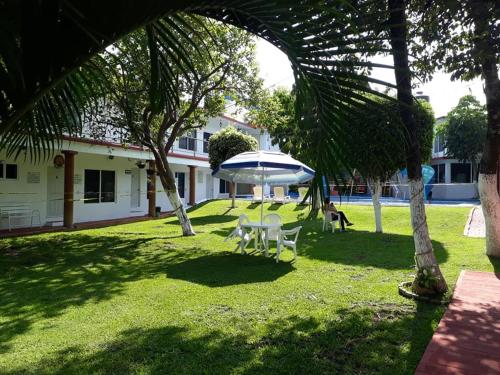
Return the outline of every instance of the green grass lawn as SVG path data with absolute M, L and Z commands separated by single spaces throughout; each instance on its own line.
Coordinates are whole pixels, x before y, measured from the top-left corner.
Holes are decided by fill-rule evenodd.
M 41 235 L 0 241 L 0 373 L 205 373 L 209 374 L 242 373 L 267 373 L 412 374 L 444 310 L 440 307 L 410 301 L 398 296 L 396 284 L 412 276 L 413 248 L 408 208 L 394 207 L 383 208 L 385 234 L 374 234 L 371 206 L 342 206 L 355 225 L 348 233 L 321 233 L 321 220 L 306 221 L 307 208 L 289 204 L 285 206 L 266 206 L 266 211 L 280 213 L 287 227 L 304 226 L 299 239 L 299 261 L 291 263 L 291 251 L 285 251 L 282 264 L 260 254 L 244 255 L 232 253 L 237 242 L 223 242 L 226 236 L 235 225 L 239 214 L 245 212 L 257 220 L 261 207 L 240 200 L 236 209 L 228 210 L 229 201 L 213 201 L 189 213 L 198 236 L 186 238 L 179 236 L 180 229 L 175 219 L 162 219 L 93 230 Z M 462 269 L 500 271 L 500 263 L 493 263 L 483 253 L 484 240 L 463 237 L 463 229 L 469 209 L 430 207 L 427 214 L 435 251 L 449 285 L 453 285 Z

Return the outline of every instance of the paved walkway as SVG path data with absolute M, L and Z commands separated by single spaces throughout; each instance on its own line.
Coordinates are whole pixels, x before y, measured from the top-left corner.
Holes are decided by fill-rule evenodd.
M 485 238 L 485 224 L 484 217 L 481 206 L 477 206 L 472 208 L 466 223 L 464 230 L 464 235 L 471 237 L 480 237 Z
M 484 375 L 500 374 L 500 274 L 468 271 L 462 271 L 454 292 L 452 301 L 440 322 L 427 348 L 415 373 L 417 375 L 451 374 Z

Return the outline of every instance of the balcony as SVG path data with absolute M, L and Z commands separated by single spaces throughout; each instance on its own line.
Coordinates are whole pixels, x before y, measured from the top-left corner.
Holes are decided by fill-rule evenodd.
M 183 136 L 176 140 L 170 152 L 172 153 L 195 157 L 208 158 L 208 140 L 198 139 L 199 138 L 189 137 Z

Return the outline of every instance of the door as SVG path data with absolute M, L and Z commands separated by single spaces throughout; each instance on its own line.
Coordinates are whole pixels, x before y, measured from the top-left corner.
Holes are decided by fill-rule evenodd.
M 141 196 L 140 193 L 140 169 L 138 168 L 133 168 L 131 171 L 131 208 L 136 208 L 140 207 Z
M 209 172 L 206 176 L 206 199 L 213 199 L 213 178 L 211 174 Z
M 184 198 L 185 196 L 185 173 L 183 172 L 177 172 L 176 171 L 175 176 L 177 180 L 177 186 L 180 198 Z
M 58 168 L 51 166 L 47 168 L 47 217 L 52 218 L 63 218 L 64 202 L 64 168 Z

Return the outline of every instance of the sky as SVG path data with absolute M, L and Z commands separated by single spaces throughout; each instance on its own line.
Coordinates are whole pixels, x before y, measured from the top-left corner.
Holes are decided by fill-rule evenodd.
M 435 118 L 445 116 L 453 107 L 457 105 L 459 99 L 463 96 L 472 93 L 482 104 L 486 103 L 481 80 L 479 78 L 469 82 L 456 81 L 452 82 L 449 75 L 445 73 L 436 73 L 431 81 L 419 86 L 414 92 L 422 91 L 424 95 L 430 96 L 430 102 L 434 110 Z M 294 82 L 293 74 L 287 56 L 268 42 L 262 39 L 258 39 L 257 44 L 257 60 L 259 65 L 260 75 L 264 80 L 264 86 L 271 89 L 281 86 L 291 88 Z M 394 74 L 392 70 L 379 68 L 374 70 L 372 74 L 373 77 L 389 82 L 394 83 Z M 381 57 L 376 58 L 376 62 L 382 62 L 388 64 L 392 64 L 392 56 Z

